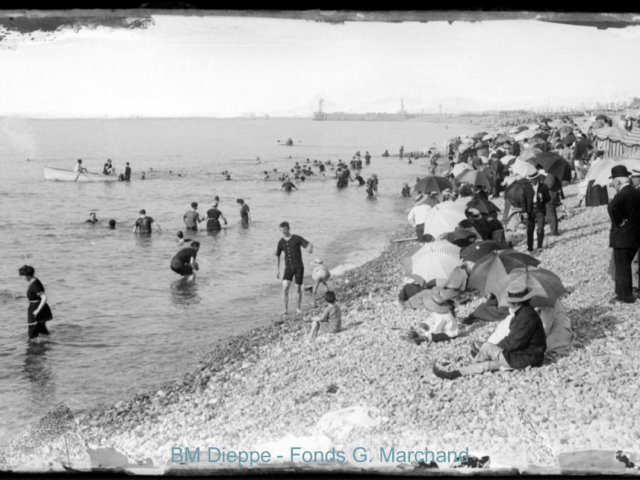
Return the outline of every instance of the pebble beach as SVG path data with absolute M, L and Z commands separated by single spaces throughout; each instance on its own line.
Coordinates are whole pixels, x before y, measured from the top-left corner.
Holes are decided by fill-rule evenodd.
M 557 273 L 571 293 L 562 298 L 576 338 L 568 354 L 548 360 L 539 368 L 483 374 L 444 382 L 430 371 L 434 362 L 452 369 L 470 362 L 469 351 L 471 342 L 488 338 L 496 324 L 481 321 L 462 328 L 460 337 L 448 343 L 414 345 L 400 340 L 399 334 L 427 316 L 426 310 L 403 310 L 396 299 L 403 275 L 399 260 L 413 242 L 393 242 L 374 260 L 330 281 L 343 311 L 343 331 L 336 335 L 320 334 L 313 344 L 305 344 L 311 317 L 322 312 L 321 294 L 303 317 L 290 317 L 253 330 L 226 343 L 203 357 L 199 367 L 181 379 L 107 408 L 76 417 L 82 434 L 89 445 L 114 448 L 138 463 L 150 458 L 156 466 L 170 466 L 172 447 L 198 447 L 223 446 L 228 450 L 282 449 L 295 444 L 313 450 L 366 448 L 375 453 L 382 447 L 411 450 L 465 450 L 475 456 L 490 455 L 492 466 L 518 468 L 527 465 L 526 443 L 512 405 L 519 405 L 534 425 L 544 445 L 555 455 L 570 451 L 594 449 L 640 452 L 640 406 L 636 378 L 640 354 L 637 348 L 640 335 L 635 305 L 609 305 L 614 283 L 607 272 L 610 253 L 608 246 L 609 222 L 606 207 L 577 208 L 576 184 L 565 189 L 569 217 L 560 222 L 560 237 L 547 237 L 540 265 Z M 360 421 L 332 421 L 330 413 L 349 408 Z M 457 310 L 458 319 L 468 315 L 484 299 L 477 297 Z M 390 240 L 413 236 L 409 226 L 391 235 Z M 524 236 L 511 233 L 514 244 Z M 524 252 L 524 241 L 514 247 Z M 366 467 L 379 465 L 375 460 Z

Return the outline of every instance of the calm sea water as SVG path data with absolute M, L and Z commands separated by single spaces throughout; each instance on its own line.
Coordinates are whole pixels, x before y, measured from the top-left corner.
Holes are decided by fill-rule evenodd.
M 322 258 L 330 269 L 359 265 L 372 257 L 383 247 L 386 235 L 404 223 L 410 201 L 399 196 L 402 184 L 426 173 L 425 160 L 409 163 L 379 156 L 386 149 L 395 154 L 401 144 L 408 151 L 424 149 L 460 133 L 474 133 L 477 128 L 406 122 L 313 122 L 309 120 L 253 120 L 167 119 L 113 120 L 0 120 L 0 203 L 2 214 L 0 225 L 0 370 L 0 442 L 12 438 L 62 400 L 77 412 L 116 400 L 179 376 L 220 340 L 271 321 L 280 310 L 280 283 L 275 276 L 275 249 L 280 236 L 277 224 L 286 219 L 294 232 L 314 243 L 314 255 L 305 255 L 307 278 L 312 272 L 311 258 Z M 296 161 L 350 159 L 357 150 L 374 155 L 363 176 L 376 172 L 380 180 L 378 199 L 367 201 L 364 189 L 354 186 L 338 191 L 333 180 L 298 182 L 299 192 L 281 193 L 279 182 L 258 180 L 262 170 L 289 170 Z M 199 273 L 194 284 L 187 284 L 169 269 L 169 261 L 178 249 L 175 232 L 183 228 L 182 217 L 192 201 L 198 201 L 203 215 L 217 194 L 222 199 L 219 207 L 229 221 L 228 228 L 212 236 L 203 231 L 186 235 L 200 241 Z M 32 265 L 45 287 L 55 319 L 47 324 L 52 334 L 46 342 L 34 346 L 27 343 L 25 282 L 16 271 L 24 264 Z M 71 169 L 79 157 L 90 171 L 100 171 L 106 158 L 111 158 L 120 173 L 128 160 L 134 172 L 131 183 L 90 184 L 43 181 L 43 166 Z M 148 238 L 130 234 L 141 207 L 165 230 Z M 246 199 L 254 221 L 247 230 L 239 226 L 238 196 Z M 96 211 L 101 224 L 84 224 L 90 211 Z M 161 174 L 138 181 L 140 171 L 153 169 Z M 278 142 L 291 137 L 297 145 L 282 148 Z M 219 172 L 229 169 L 233 180 L 225 182 Z M 109 232 L 106 221 L 116 219 L 118 229 Z M 265 164 L 256 165 L 258 155 Z

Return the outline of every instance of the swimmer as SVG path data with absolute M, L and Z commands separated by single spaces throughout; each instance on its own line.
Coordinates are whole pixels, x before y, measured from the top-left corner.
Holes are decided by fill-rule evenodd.
M 225 176 L 225 180 L 229 181 L 230 179 L 231 181 L 231 176 L 230 174 L 226 174 Z
M 114 230 L 116 227 L 116 221 L 113 219 L 112 219 L 108 221 L 109 229 Z
M 144 180 L 145 180 L 146 176 L 145 177 L 145 172 L 141 172 L 141 178 L 139 179 Z
M 96 214 L 95 212 L 91 212 L 90 215 L 90 217 L 87 221 L 86 219 L 86 223 L 89 223 L 94 224 L 99 222 L 100 221 L 96 218 Z
M 186 242 L 191 242 L 191 239 L 188 239 L 184 238 L 184 235 L 182 231 L 178 231 L 177 234 L 177 242 L 178 244 L 182 244 Z
M 196 261 L 197 253 L 199 249 L 200 243 L 196 241 L 191 243 L 191 247 L 184 248 L 178 251 L 172 259 L 170 265 L 171 270 L 189 280 L 195 279 L 195 271 L 198 271 L 198 265 Z
M 287 177 L 282 185 L 280 190 L 283 190 L 287 192 L 291 192 L 293 187 L 296 190 L 298 190 L 297 186 Z

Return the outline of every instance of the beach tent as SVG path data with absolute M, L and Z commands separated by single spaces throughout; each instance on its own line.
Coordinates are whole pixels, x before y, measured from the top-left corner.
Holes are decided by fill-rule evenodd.
M 592 132 L 594 136 L 594 146 L 596 150 L 603 150 L 606 157 L 618 157 L 636 151 L 640 150 L 640 132 L 629 132 L 616 126 L 595 130 Z

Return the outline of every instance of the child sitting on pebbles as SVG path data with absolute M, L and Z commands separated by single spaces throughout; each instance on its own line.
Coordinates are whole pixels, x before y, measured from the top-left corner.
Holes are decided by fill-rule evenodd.
M 315 338 L 320 329 L 327 333 L 338 333 L 341 329 L 341 309 L 336 303 L 336 294 L 332 291 L 327 291 L 324 296 L 325 300 L 328 304 L 321 318 L 314 319 L 312 323 L 312 327 L 307 340 L 307 343 L 311 343 Z
M 455 308 L 454 303 L 442 289 L 443 288 L 435 286 L 432 290 L 431 296 L 423 298 L 424 306 L 433 313 L 419 326 L 427 332 L 419 334 L 412 329 L 408 335 L 401 336 L 402 340 L 408 341 L 419 345 L 421 343 L 425 341 L 432 342 L 439 342 L 448 341 L 458 336 L 459 332 L 458 322 L 455 315 Z

